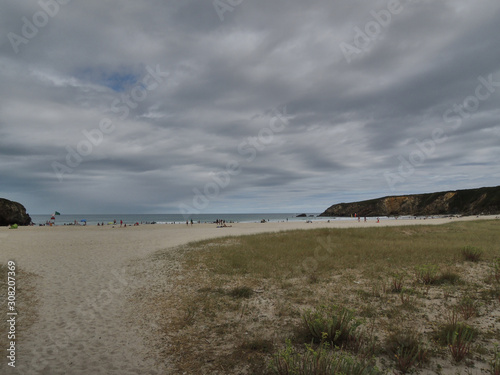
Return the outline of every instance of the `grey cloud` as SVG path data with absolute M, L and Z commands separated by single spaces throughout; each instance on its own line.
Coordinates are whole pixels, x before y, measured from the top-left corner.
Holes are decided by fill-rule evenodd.
M 339 45 L 354 42 L 355 27 L 362 29 L 373 19 L 372 12 L 387 9 L 387 1 L 333 3 L 320 0 L 305 3 L 297 1 L 244 1 L 220 20 L 211 2 L 177 0 L 169 2 L 100 1 L 92 0 L 60 6 L 59 12 L 15 53 L 7 36 L 10 31 L 21 35 L 22 17 L 30 18 L 41 8 L 36 1 L 4 3 L 0 20 L 0 195 L 28 202 L 30 212 L 52 211 L 56 205 L 67 212 L 178 210 L 178 204 L 191 202 L 194 188 L 201 189 L 212 180 L 212 173 L 225 171 L 229 162 L 238 163 L 241 170 L 210 204 L 209 212 L 236 206 L 243 211 L 273 207 L 278 211 L 310 207 L 309 211 L 321 211 L 334 202 L 371 198 L 394 193 L 415 193 L 498 184 L 498 108 L 500 86 L 455 128 L 442 117 L 476 92 L 479 76 L 500 82 L 499 4 L 494 1 L 402 1 L 403 11 L 394 15 L 378 36 L 348 64 Z M 397 171 L 401 157 L 408 159 L 419 141 L 430 139 L 435 129 L 442 128 L 448 140 L 436 145 L 433 153 L 392 191 L 383 173 Z M 52 168 L 54 160 L 65 165 L 69 147 L 75 150 L 88 141 L 83 132 L 98 131 L 101 120 L 110 119 L 114 127 L 60 182 Z M 148 73 L 148 67 L 169 73 L 139 101 L 130 101 L 132 91 Z M 273 127 L 273 115 L 285 108 L 288 120 L 285 127 L 273 132 L 270 144 L 258 139 Z M 248 145 L 249 136 L 260 144 Z M 245 144 L 247 153 L 241 153 L 240 145 Z M 249 161 L 252 148 L 256 157 Z

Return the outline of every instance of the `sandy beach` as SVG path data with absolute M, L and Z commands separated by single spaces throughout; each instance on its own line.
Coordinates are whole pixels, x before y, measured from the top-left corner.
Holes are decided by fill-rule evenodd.
M 446 218 L 419 220 L 390 220 L 361 222 L 340 220 L 304 222 L 235 224 L 227 228 L 217 228 L 214 224 L 176 225 L 144 225 L 136 227 L 88 226 L 24 227 L 14 230 L 0 227 L 0 262 L 4 264 L 12 260 L 23 273 L 17 275 L 16 286 L 19 291 L 17 302 L 19 329 L 16 339 L 16 368 L 9 367 L 4 355 L 0 367 L 1 374 L 157 374 L 168 373 L 168 368 L 159 366 L 146 356 L 148 340 L 134 316 L 139 307 L 130 302 L 130 296 L 144 286 L 139 275 L 148 271 L 141 260 L 160 250 L 175 248 L 188 242 L 219 237 L 298 229 L 407 225 L 440 224 L 456 221 L 496 218 L 493 216 Z M 23 301 L 23 288 L 31 289 L 37 300 Z M 7 337 L 1 337 L 0 342 L 2 349 L 8 349 Z M 2 303 L 2 314 L 6 315 L 6 304 Z M 26 321 L 27 327 L 23 329 L 22 321 Z

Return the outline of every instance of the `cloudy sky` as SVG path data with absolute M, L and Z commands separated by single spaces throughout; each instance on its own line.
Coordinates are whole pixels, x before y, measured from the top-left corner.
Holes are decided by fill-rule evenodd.
M 500 185 L 500 175 L 500 2 L 496 0 L 314 1 L 285 0 L 145 0 L 57 0 L 2 0 L 0 15 L 0 196 L 23 203 L 31 214 L 57 211 L 71 213 L 321 212 L 332 204 L 384 196 Z

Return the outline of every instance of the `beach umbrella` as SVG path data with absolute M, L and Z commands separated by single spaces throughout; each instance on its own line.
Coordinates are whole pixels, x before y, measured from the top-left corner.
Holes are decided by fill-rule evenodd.
M 83 222 L 87 222 L 87 220 L 85 219 L 83 219 L 79 221 Z

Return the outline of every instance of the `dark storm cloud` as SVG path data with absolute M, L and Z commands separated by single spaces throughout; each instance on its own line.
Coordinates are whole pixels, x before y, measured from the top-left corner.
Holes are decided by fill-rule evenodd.
M 219 15 L 211 1 L 152 1 L 140 4 L 133 1 L 42 2 L 9 0 L 3 4 L 0 19 L 0 195 L 24 201 L 32 212 L 59 211 L 163 211 L 177 212 L 180 203 L 191 204 L 196 192 L 219 180 L 219 190 L 203 211 L 234 210 L 321 211 L 332 203 L 399 193 L 414 193 L 492 185 L 498 185 L 499 125 L 500 55 L 500 5 L 494 1 L 355 1 L 336 3 L 321 1 L 244 1 Z M 402 176 L 399 170 L 403 161 L 415 164 L 413 172 Z M 342 48 L 348 44 L 357 52 L 347 55 Z M 370 29 L 376 32 L 371 39 L 362 39 Z M 40 12 L 53 12 L 44 19 Z

